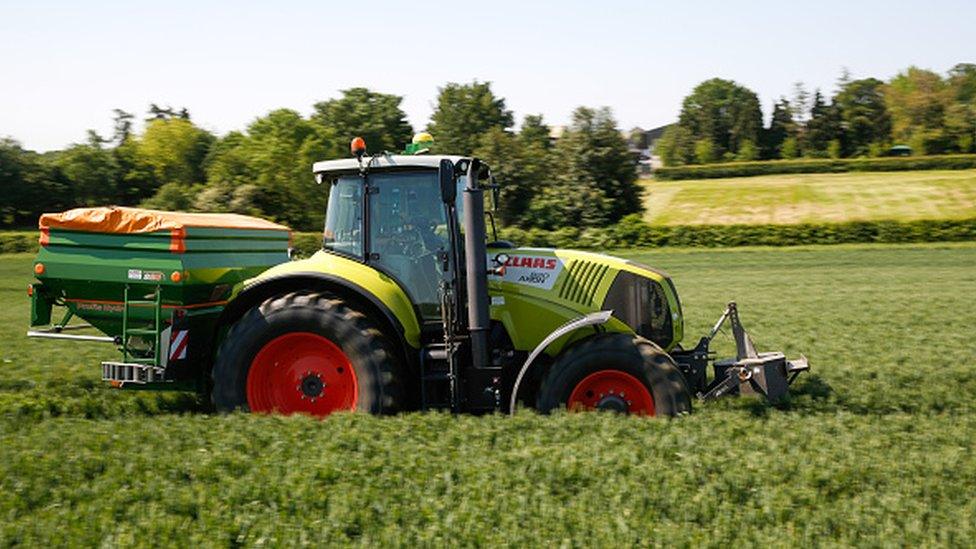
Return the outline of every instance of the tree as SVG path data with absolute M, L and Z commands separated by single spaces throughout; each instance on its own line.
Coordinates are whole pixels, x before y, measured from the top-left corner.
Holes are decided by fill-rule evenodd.
M 843 66 L 837 80 L 837 85 L 838 91 L 843 90 L 853 79 L 852 74 L 848 67 Z
M 526 115 L 523 120 L 519 134 L 519 138 L 523 145 L 537 144 L 544 149 L 550 148 L 550 129 L 544 122 L 542 114 L 539 115 Z
M 74 202 L 71 187 L 53 164 L 34 152 L 24 150 L 17 141 L 6 138 L 0 138 L 0 227 L 35 227 L 40 214 L 46 211 L 59 211 L 69 208 Z
M 655 146 L 655 150 L 661 158 L 665 166 L 676 166 L 690 164 L 695 161 L 694 150 L 695 145 L 694 137 L 688 129 L 677 124 L 673 124 L 665 130 L 663 134 Z
M 179 109 L 178 111 L 169 106 L 161 107 L 154 103 L 151 103 L 148 112 L 149 116 L 146 120 L 146 122 L 150 122 L 154 120 L 168 120 L 175 119 L 190 120 L 190 114 L 187 108 L 184 107 Z
M 954 150 L 961 152 L 976 152 L 976 64 L 962 63 L 956 65 L 949 71 L 948 84 L 952 100 L 946 112 L 946 133 L 952 144 Z
M 714 162 L 718 160 L 716 152 L 716 148 L 712 140 L 708 138 L 698 140 L 695 144 L 695 158 L 698 164 L 705 164 Z
M 203 190 L 202 185 L 193 185 L 189 186 L 179 183 L 172 182 L 163 185 L 159 188 L 158 192 L 148 199 L 142 202 L 141 206 L 145 208 L 170 211 L 188 211 L 192 210 L 195 197 Z
M 846 139 L 847 155 L 866 155 L 870 153 L 872 144 L 878 145 L 890 142 L 891 132 L 891 123 L 884 97 L 884 84 L 880 80 L 872 78 L 849 81 L 838 93 L 833 101 L 839 110 Z
M 822 94 L 818 88 L 814 94 L 810 110 L 810 117 L 805 126 L 804 141 L 804 151 L 806 155 L 821 158 L 830 156 L 831 143 L 836 140 L 838 144 L 841 137 L 841 130 L 840 117 L 836 106 L 826 104 Z
M 499 127 L 490 128 L 480 139 L 474 154 L 488 163 L 500 187 L 500 201 L 497 207 L 500 221 L 506 225 L 534 226 L 538 223 L 529 213 L 532 202 L 554 179 L 554 173 L 548 129 L 541 115 L 527 115 L 524 120 L 519 134 L 515 135 Z
M 885 101 L 891 118 L 892 136 L 898 142 L 911 144 L 915 152 L 923 154 L 934 154 L 946 152 L 951 145 L 945 133 L 945 116 L 952 102 L 950 90 L 945 81 L 936 73 L 910 66 L 906 71 L 900 73 L 890 80 L 885 90 Z
M 113 109 L 113 136 L 112 140 L 118 145 L 126 141 L 131 136 L 133 124 L 134 115 L 123 110 L 119 109 Z
M 311 172 L 311 165 L 315 161 L 338 156 L 341 149 L 331 131 L 301 117 L 297 112 L 287 109 L 278 109 L 252 122 L 247 129 L 247 133 L 233 132 L 216 143 L 207 161 L 207 188 L 195 200 L 194 209 L 256 213 L 279 220 L 297 229 L 308 230 L 321 227 L 325 213 L 327 189 L 316 184 Z
M 567 223 L 584 227 L 603 226 L 614 223 L 626 215 L 641 212 L 640 189 L 636 184 L 637 176 L 633 159 L 628 149 L 626 141 L 617 127 L 609 108 L 595 109 L 580 107 L 573 114 L 573 122 L 555 146 L 553 161 L 559 175 L 534 199 L 531 210 L 534 222 L 539 226 L 550 228 L 565 227 Z
M 315 103 L 311 121 L 324 131 L 347 143 L 357 136 L 363 137 L 366 141 L 369 153 L 402 151 L 411 140 L 413 135 L 413 130 L 400 106 L 403 100 L 402 96 L 374 92 L 366 88 L 359 87 L 342 90 L 342 98 Z
M 98 135 L 91 131 L 88 143 L 72 145 L 57 158 L 56 163 L 72 187 L 75 204 L 81 206 L 93 206 L 117 202 L 120 195 L 119 186 L 122 174 L 114 155 L 111 150 L 106 149 L 102 146 L 104 141 Z
M 797 137 L 790 136 L 783 141 L 780 151 L 781 158 L 786 159 L 794 159 L 800 157 L 801 152 Z
M 189 119 L 178 118 L 157 118 L 149 121 L 143 134 L 138 140 L 137 153 L 140 162 L 149 168 L 157 186 L 168 183 L 190 185 L 203 182 L 205 178 L 203 162 L 214 139 L 210 133 L 197 127 Z
M 248 157 L 248 136 L 242 132 L 233 131 L 217 141 L 212 146 L 205 161 L 207 180 L 207 185 L 195 198 L 192 206 L 194 210 L 206 212 L 231 212 L 252 215 L 263 215 L 260 205 L 261 199 L 261 190 L 255 182 L 257 177 Z
M 970 63 L 959 63 L 949 70 L 949 84 L 953 92 L 955 100 L 962 102 L 968 102 L 976 99 L 976 64 Z
M 111 150 L 119 169 L 119 175 L 117 199 L 118 203 L 124 205 L 130 205 L 137 204 L 155 193 L 159 186 L 152 166 L 140 154 L 140 142 L 135 136 L 129 136 Z
M 841 139 L 834 139 L 829 142 L 827 152 L 828 157 L 833 159 L 837 159 L 842 158 L 843 154 L 843 147 Z
M 701 83 L 684 99 L 678 125 L 690 132 L 694 144 L 706 139 L 710 140 L 714 147 L 713 158 L 720 158 L 729 153 L 736 154 L 744 141 L 758 142 L 762 128 L 762 113 L 757 95 L 752 91 L 732 81 L 715 78 Z M 681 151 L 678 156 L 686 158 L 690 156 L 687 151 Z
M 647 132 L 643 128 L 635 127 L 628 132 L 627 137 L 628 144 L 630 148 L 640 150 L 649 149 L 649 141 Z
M 811 107 L 810 100 L 810 96 L 803 82 L 799 81 L 794 83 L 793 92 L 793 96 L 791 104 L 791 112 L 793 121 L 798 128 L 803 126 L 807 122 L 809 115 L 809 111 Z
M 788 139 L 795 136 L 795 125 L 793 121 L 793 111 L 789 101 L 781 97 L 779 101 L 774 104 L 770 125 L 763 133 L 763 157 L 767 159 L 774 159 L 783 158 L 782 151 L 783 144 Z
M 480 82 L 476 80 L 470 84 L 449 83 L 439 90 L 436 106 L 427 130 L 433 135 L 436 151 L 451 154 L 469 154 L 475 150 L 482 135 L 492 128 L 509 129 L 514 123 L 512 112 L 506 109 L 505 100 L 493 94 L 490 82 Z
M 546 151 L 537 143 L 523 144 L 521 139 L 502 129 L 495 127 L 488 130 L 481 138 L 474 155 L 488 163 L 500 187 L 500 200 L 497 206 L 500 221 L 506 225 L 519 225 L 530 226 L 534 223 L 526 217 L 526 213 L 533 198 L 540 189 L 541 179 L 545 174 L 545 170 L 538 169 L 540 161 L 545 162 L 548 158 Z
M 744 140 L 740 146 L 738 155 L 736 159 L 740 161 L 753 161 L 759 159 L 760 155 L 760 151 L 756 144 L 749 140 Z

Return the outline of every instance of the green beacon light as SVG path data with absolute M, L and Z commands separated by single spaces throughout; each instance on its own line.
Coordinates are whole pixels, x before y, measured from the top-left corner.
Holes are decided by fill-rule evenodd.
M 429 153 L 434 142 L 434 140 L 431 134 L 427 132 L 420 132 L 414 136 L 411 143 L 406 146 L 405 154 L 412 155 L 417 155 Z

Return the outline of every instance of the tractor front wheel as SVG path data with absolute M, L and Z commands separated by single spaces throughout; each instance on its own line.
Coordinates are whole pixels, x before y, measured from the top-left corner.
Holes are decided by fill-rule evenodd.
M 544 413 L 560 407 L 565 407 L 572 411 L 591 410 L 605 410 L 637 415 L 660 416 L 671 416 L 691 411 L 691 398 L 683 377 L 670 357 L 657 345 L 639 336 L 618 333 L 598 335 L 578 343 L 563 353 L 552 366 L 540 389 L 537 408 Z
M 220 412 L 241 409 L 259 413 L 305 414 L 322 417 L 337 411 L 361 411 L 376 414 L 395 412 L 401 400 L 397 376 L 398 367 L 386 339 L 363 314 L 349 308 L 343 301 L 312 294 L 290 294 L 269 299 L 247 313 L 232 327 L 220 347 L 213 370 L 213 402 Z

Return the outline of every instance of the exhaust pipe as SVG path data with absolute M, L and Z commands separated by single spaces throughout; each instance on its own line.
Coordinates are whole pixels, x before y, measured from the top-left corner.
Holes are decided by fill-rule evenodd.
M 463 197 L 463 221 L 465 245 L 466 285 L 468 315 L 468 320 L 473 368 L 479 369 L 488 367 L 488 333 L 490 318 L 487 275 L 486 229 L 483 197 L 484 191 L 480 186 L 478 178 L 481 164 L 477 158 L 472 158 L 468 169 Z

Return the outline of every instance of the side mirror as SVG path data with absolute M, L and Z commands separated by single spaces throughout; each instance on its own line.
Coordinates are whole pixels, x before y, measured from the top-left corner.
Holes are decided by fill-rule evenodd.
M 457 192 L 454 163 L 447 159 L 442 159 L 439 164 L 439 170 L 438 174 L 442 201 L 449 204 L 455 202 Z
M 490 178 L 492 201 L 492 211 L 497 211 L 499 206 L 500 196 L 500 188 L 493 174 Z
M 487 270 L 489 275 L 505 277 L 507 269 L 507 265 L 510 260 L 510 256 L 505 253 L 498 253 L 493 259 L 495 267 Z

